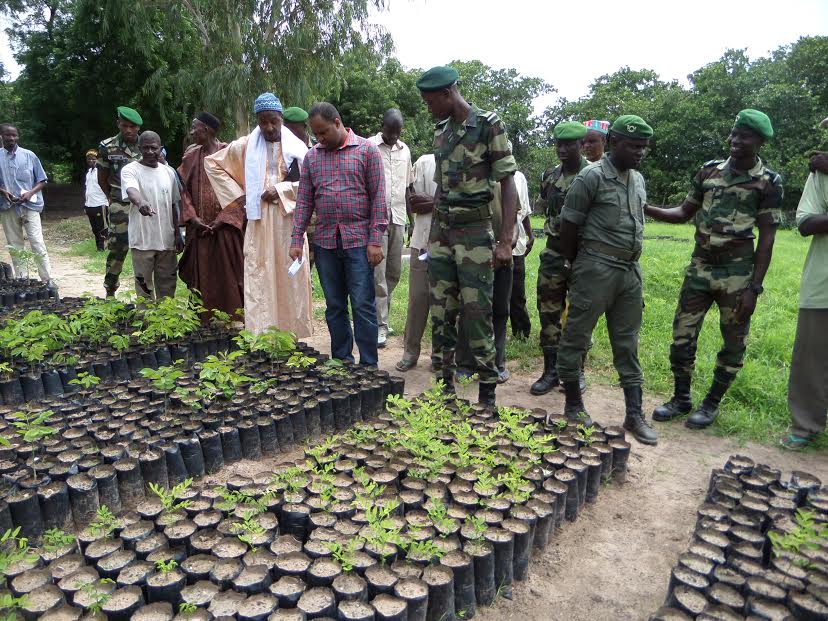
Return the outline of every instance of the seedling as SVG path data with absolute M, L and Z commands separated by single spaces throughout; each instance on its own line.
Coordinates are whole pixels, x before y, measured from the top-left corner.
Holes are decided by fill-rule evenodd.
M 820 540 L 828 540 L 828 527 L 823 523 L 814 521 L 816 513 L 799 508 L 795 516 L 796 527 L 784 535 L 770 530 L 768 536 L 771 542 L 774 555 L 778 557 L 785 551 L 795 553 L 800 553 L 803 547 L 810 550 L 814 550 L 820 547 Z
M 481 541 L 485 532 L 488 527 L 486 523 L 483 519 L 473 515 L 468 515 L 465 520 L 465 523 L 473 528 L 473 540 L 477 541 Z
M 323 367 L 322 376 L 334 378 L 335 377 L 346 378 L 350 376 L 343 362 L 338 359 L 332 358 L 324 362 Z
M 81 394 L 85 399 L 100 382 L 100 378 L 87 372 L 80 372 L 76 378 L 69 381 L 69 384 L 79 386 Z
M 0 597 L 0 621 L 16 621 L 22 617 L 16 612 L 26 604 L 29 595 L 24 595 L 20 597 L 15 597 L 8 592 L 4 592 Z
M 108 537 L 113 532 L 121 526 L 120 522 L 106 505 L 102 505 L 97 509 L 95 519 L 90 523 L 89 527 L 94 534 Z
M 25 278 L 29 279 L 31 274 L 35 268 L 35 260 L 37 255 L 32 251 L 7 245 L 7 249 L 16 264 L 21 265 L 25 274 Z
M 162 504 L 165 513 L 171 513 L 182 509 L 186 509 L 192 502 L 188 500 L 177 502 L 193 483 L 193 479 L 189 478 L 176 485 L 170 491 L 152 482 L 148 484 L 151 491 L 158 497 Z
M 285 365 L 289 368 L 306 369 L 312 366 L 316 362 L 316 358 L 308 357 L 301 352 L 295 351 L 289 358 Z
M 185 374 L 181 367 L 183 360 L 176 360 L 172 365 L 159 367 L 158 369 L 146 368 L 141 369 L 140 373 L 144 377 L 150 380 L 154 388 L 155 388 L 164 394 L 164 413 L 168 412 L 169 404 L 169 397 L 176 386 L 176 381 Z
M 42 446 L 42 439 L 49 437 L 57 433 L 57 429 L 44 424 L 55 414 L 52 410 L 46 410 L 35 415 L 27 410 L 25 411 L 18 411 L 11 415 L 16 432 L 21 438 L 25 442 L 33 445 L 33 452 L 32 467 L 34 472 L 34 476 L 37 477 L 37 470 L 38 454 Z
M 44 548 L 49 552 L 53 553 L 61 549 L 66 546 L 75 544 L 76 539 L 74 536 L 66 533 L 60 529 L 56 528 L 46 530 L 43 537 Z
M 185 615 L 189 615 L 197 612 L 198 608 L 195 604 L 190 603 L 186 602 L 180 602 L 178 610 L 180 614 Z
M 237 538 L 241 541 L 249 546 L 254 553 L 257 549 L 254 543 L 255 541 L 254 536 L 260 535 L 264 534 L 265 530 L 258 521 L 255 520 L 258 512 L 250 510 L 244 512 L 241 522 L 237 522 L 233 524 L 233 529 L 238 532 Z
M 111 593 L 100 589 L 100 586 L 108 584 L 115 584 L 115 581 L 109 578 L 105 578 L 92 582 L 81 585 L 80 589 L 92 600 L 88 608 L 89 612 L 94 615 L 100 614 L 104 605 L 111 599 Z
M 425 561 L 429 563 L 436 559 L 440 559 L 444 554 L 443 550 L 435 545 L 431 540 L 424 540 L 420 541 L 409 541 L 402 544 L 408 557 L 418 560 Z
M 252 382 L 253 378 L 236 372 L 234 368 L 236 359 L 245 354 L 240 350 L 229 353 L 220 353 L 216 355 L 210 355 L 202 364 L 202 368 L 199 374 L 199 380 L 202 388 L 210 392 L 223 395 L 225 399 L 231 399 L 236 393 L 238 387 L 243 384 Z
M 156 569 L 159 573 L 166 574 L 171 572 L 176 569 L 178 565 L 177 561 L 173 559 L 166 560 L 168 561 L 160 560 L 156 561 L 155 565 Z
M 579 424 L 577 427 L 579 434 L 580 439 L 589 447 L 594 441 L 593 435 L 594 435 L 597 429 L 589 425 L 589 427 L 583 424 Z
M 3 362 L 0 365 L 0 376 L 5 380 L 11 379 L 14 374 L 14 369 L 9 363 Z
M 0 537 L 0 585 L 6 585 L 6 573 L 11 566 L 24 560 L 31 561 L 35 560 L 37 557 L 31 554 L 27 538 L 18 536 L 21 529 L 19 526 L 13 530 L 9 529 Z
M 110 336 L 107 342 L 120 354 L 130 347 L 130 337 L 127 335 L 113 334 L 115 335 Z
M 359 543 L 357 538 L 353 538 L 344 546 L 338 542 L 327 542 L 327 547 L 331 552 L 332 556 L 340 565 L 343 571 L 347 573 L 352 571 L 356 549 Z

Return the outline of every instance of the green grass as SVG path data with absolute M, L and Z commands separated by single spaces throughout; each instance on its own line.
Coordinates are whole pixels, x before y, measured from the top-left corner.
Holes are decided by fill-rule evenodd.
M 105 251 L 101 252 L 97 251 L 94 239 L 87 239 L 71 245 L 68 252 L 69 256 L 78 257 L 83 260 L 83 268 L 90 273 L 102 275 L 106 272 L 106 258 L 109 253 Z M 123 289 L 124 281 L 124 276 L 130 278 L 134 275 L 132 264 L 131 254 L 128 253 L 124 261 L 123 268 L 121 275 L 121 284 Z
M 745 364 L 722 404 L 722 414 L 712 428 L 713 432 L 745 440 L 773 443 L 783 434 L 789 423 L 787 404 L 787 384 L 797 316 L 800 276 L 809 241 L 793 231 L 780 230 L 777 235 L 773 260 L 752 323 Z M 672 322 L 683 274 L 693 248 L 693 227 L 647 223 L 644 253 L 641 262 L 644 279 L 645 307 L 639 354 L 644 373 L 646 390 L 666 395 L 671 394 L 673 387 L 669 361 Z M 531 339 L 524 341 L 508 338 L 507 356 L 511 371 L 535 371 L 540 368 L 539 323 L 535 299 L 539 254 L 544 240 L 539 239 L 526 261 L 526 292 L 532 327 Z M 721 346 L 716 306 L 708 314 L 699 340 L 693 396 L 696 403 L 703 397 L 710 383 L 717 353 Z M 588 375 L 604 383 L 618 384 L 604 319 L 596 327 L 588 364 Z M 394 291 L 390 317 L 391 326 L 401 339 L 405 325 L 408 291 L 408 265 L 404 264 L 400 283 Z M 103 274 L 106 254 L 95 252 L 94 242 L 89 240 L 72 246 L 71 255 L 85 258 L 85 268 L 94 273 Z M 324 319 L 324 299 L 317 275 L 314 271 L 315 318 Z M 823 433 L 816 445 L 828 449 L 828 437 Z M 424 351 L 429 350 L 430 326 L 425 335 Z M 124 275 L 132 275 L 130 259 L 124 265 Z M 542 228 L 542 218 L 534 217 L 533 227 Z

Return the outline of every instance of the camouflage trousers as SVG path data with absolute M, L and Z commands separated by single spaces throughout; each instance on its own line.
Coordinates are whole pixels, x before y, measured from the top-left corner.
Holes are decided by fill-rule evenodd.
M 455 370 L 455 353 L 458 335 L 457 323 L 461 310 L 470 351 L 475 361 L 477 373 L 481 383 L 495 383 L 498 377 L 495 362 L 495 355 L 492 308 L 494 271 L 493 266 L 494 237 L 490 221 L 469 223 L 450 228 L 442 226 L 435 217 L 431 230 L 429 254 L 429 274 L 431 291 L 432 339 L 432 364 L 439 377 L 451 376 Z
M 104 287 L 108 293 L 116 291 L 119 285 L 119 277 L 123 268 L 123 264 L 129 250 L 128 227 L 130 205 L 113 201 L 109 208 L 109 233 L 107 245 L 108 253 L 106 261 L 106 271 L 104 279 Z
M 541 250 L 537 284 L 537 306 L 541 325 L 540 336 L 540 344 L 543 349 L 552 349 L 558 347 L 562 325 L 561 321 L 566 303 L 567 292 L 569 287 L 569 270 L 565 268 L 565 259 L 560 253 L 548 247 Z
M 737 323 L 733 317 L 741 294 L 752 278 L 753 264 L 751 257 L 722 264 L 712 264 L 694 256 L 685 273 L 673 325 L 673 341 L 670 351 L 670 362 L 674 375 L 690 377 L 694 369 L 698 339 L 706 314 L 714 302 L 718 306 L 720 315 L 720 329 L 723 340 L 723 345 L 717 356 L 714 379 L 728 386 L 733 382 L 738 371 L 742 368 L 750 322 Z

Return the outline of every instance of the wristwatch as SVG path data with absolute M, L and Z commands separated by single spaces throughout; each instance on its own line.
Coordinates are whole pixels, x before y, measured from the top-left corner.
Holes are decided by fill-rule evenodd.
M 749 290 L 753 292 L 757 296 L 763 293 L 764 289 L 763 286 L 752 282 L 749 285 Z

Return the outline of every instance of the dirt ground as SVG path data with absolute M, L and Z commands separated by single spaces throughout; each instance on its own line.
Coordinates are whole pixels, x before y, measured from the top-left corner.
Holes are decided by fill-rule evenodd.
M 768 438 L 768 445 L 742 444 L 704 432 L 691 432 L 678 423 L 657 425 L 659 445 L 651 448 L 634 442 L 626 484 L 603 487 L 596 503 L 587 507 L 576 522 L 565 524 L 544 552 L 533 557 L 528 580 L 515 585 L 512 602 L 501 599 L 492 607 L 478 612 L 480 621 L 555 621 L 644 620 L 662 604 L 671 568 L 680 553 L 686 549 L 695 520 L 695 512 L 703 497 L 710 471 L 723 465 L 729 455 L 738 453 L 783 470 L 787 474 L 796 469 L 806 470 L 828 482 L 828 456 L 818 453 L 792 454 L 773 447 L 776 438 Z M 48 222 L 46 236 L 52 264 L 62 295 L 79 295 L 88 290 L 102 295 L 101 275 L 89 275 L 75 258 L 66 255 L 67 247 L 50 243 Z M 498 404 L 561 410 L 564 401 L 559 391 L 543 397 L 533 397 L 527 392 L 536 375 L 515 373 L 497 392 Z M 602 424 L 621 424 L 623 417 L 623 399 L 620 388 L 592 383 L 584 399 L 591 416 Z M 405 375 L 407 393 L 418 393 L 430 385 L 429 359 L 422 357 L 419 366 Z M 392 335 L 380 353 L 380 367 L 395 374 L 394 365 L 402 356 L 402 335 Z M 316 322 L 317 333 L 307 341 L 321 351 L 330 351 L 324 323 Z M 233 471 L 249 473 L 265 469 L 267 464 L 241 463 L 234 465 Z M 664 399 L 660 395 L 645 395 L 645 407 L 648 412 Z M 0 238 L 0 260 L 8 260 L 4 239 Z M 468 396 L 476 397 L 476 386 L 470 386 Z

